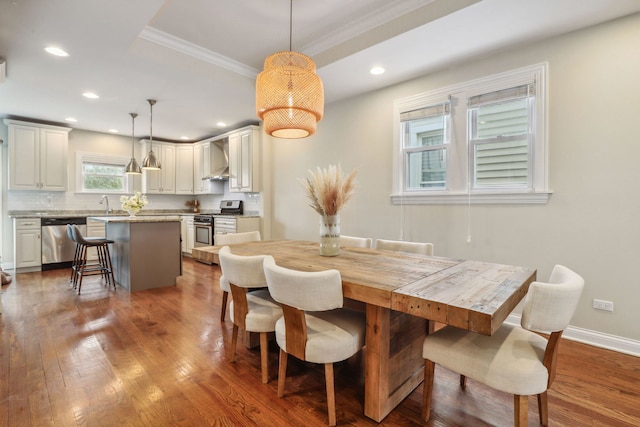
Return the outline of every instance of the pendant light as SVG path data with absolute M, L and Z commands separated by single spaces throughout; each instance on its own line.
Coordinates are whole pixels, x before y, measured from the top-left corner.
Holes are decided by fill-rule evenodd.
M 131 159 L 125 169 L 125 173 L 128 174 L 138 175 L 142 173 L 141 167 L 140 166 L 135 158 L 134 152 L 135 146 L 134 127 L 134 123 L 136 116 L 137 118 L 137 113 L 129 113 L 132 119 L 132 154 Z
M 152 121 L 153 117 L 153 106 L 157 101 L 149 98 L 147 101 L 150 106 L 150 151 L 144 159 L 142 169 L 157 170 L 161 169 L 161 165 L 153 151 Z
M 315 72 L 316 68 L 315 64 L 311 58 L 300 53 L 292 51 L 292 0 L 290 4 L 290 40 L 289 51 L 275 53 L 266 58 L 263 71 L 258 75 L 256 83 L 256 113 L 263 122 L 265 132 L 275 137 L 291 139 L 304 138 L 315 133 L 317 126 L 317 122 L 322 119 L 324 107 L 324 94 L 322 82 Z

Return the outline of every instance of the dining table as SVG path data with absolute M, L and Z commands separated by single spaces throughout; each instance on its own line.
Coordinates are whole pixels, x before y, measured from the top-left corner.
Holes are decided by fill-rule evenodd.
M 379 423 L 422 382 L 424 374 L 422 351 L 424 337 L 433 330 L 435 322 L 487 335 L 493 334 L 527 293 L 529 285 L 536 279 L 536 270 L 524 267 L 487 262 L 354 247 L 341 247 L 339 255 L 330 257 L 320 255 L 318 242 L 291 240 L 267 240 L 263 241 L 229 245 L 233 253 L 239 255 L 272 255 L 279 266 L 302 271 L 318 271 L 333 269 L 340 271 L 346 306 L 350 301 L 360 305 L 366 314 L 364 414 Z M 193 248 L 192 255 L 194 259 L 210 263 L 217 263 L 217 255 L 221 245 Z

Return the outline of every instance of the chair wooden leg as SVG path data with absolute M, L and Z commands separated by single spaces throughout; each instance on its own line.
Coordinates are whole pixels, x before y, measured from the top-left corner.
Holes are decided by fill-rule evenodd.
M 547 395 L 546 391 L 537 395 L 538 401 L 539 417 L 541 425 L 548 426 L 548 412 Z
M 335 400 L 334 377 L 333 363 L 325 363 L 325 377 L 327 396 L 327 402 L 329 425 L 332 426 L 336 426 Z
M 460 375 L 459 384 L 460 382 L 460 387 L 464 389 L 466 386 L 466 376 L 462 375 Z
M 235 354 L 238 336 L 238 332 L 239 328 L 238 326 L 234 324 L 232 332 L 231 352 L 230 357 L 230 362 L 233 363 L 235 362 Z
M 424 378 L 423 391 L 423 399 L 422 418 L 426 421 L 428 421 L 430 417 L 432 394 L 433 390 L 434 375 L 435 367 L 435 363 L 429 360 L 425 360 Z
M 514 427 L 526 427 L 528 420 L 528 396 L 514 395 Z
M 266 332 L 260 332 L 260 346 L 261 360 L 262 382 L 265 384 L 269 382 L 268 354 L 268 337 Z
M 227 291 L 223 291 L 221 306 L 221 312 L 220 319 L 221 321 L 225 321 L 226 312 L 228 296 L 228 292 Z
M 279 360 L 278 386 L 278 396 L 279 398 L 283 397 L 284 393 L 284 389 L 286 377 L 287 361 L 288 354 L 284 350 L 280 349 Z

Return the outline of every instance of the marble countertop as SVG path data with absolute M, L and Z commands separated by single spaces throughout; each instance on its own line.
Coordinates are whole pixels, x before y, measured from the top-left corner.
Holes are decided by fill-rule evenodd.
M 102 217 L 111 218 L 128 216 L 127 212 L 120 210 L 116 210 L 109 215 L 105 215 L 105 210 L 88 210 L 84 211 L 76 210 L 48 210 L 12 210 L 7 213 L 12 218 L 65 218 L 94 217 Z M 137 214 L 137 216 L 145 217 L 154 216 L 176 216 L 189 215 L 214 214 L 222 216 L 237 217 L 259 217 L 258 212 L 251 211 L 247 211 L 242 215 L 220 215 L 218 210 L 205 210 L 195 213 L 191 210 L 158 210 L 144 209 Z

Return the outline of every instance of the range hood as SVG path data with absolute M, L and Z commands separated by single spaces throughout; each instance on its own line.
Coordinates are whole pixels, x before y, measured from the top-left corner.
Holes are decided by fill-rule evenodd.
M 211 171 L 210 175 L 203 177 L 202 180 L 219 181 L 224 181 L 229 179 L 229 146 L 227 140 L 220 140 L 212 142 L 212 144 L 218 146 L 223 153 L 224 157 L 224 162 L 223 166 L 220 166 L 219 162 L 214 167 L 213 154 L 211 157 Z

